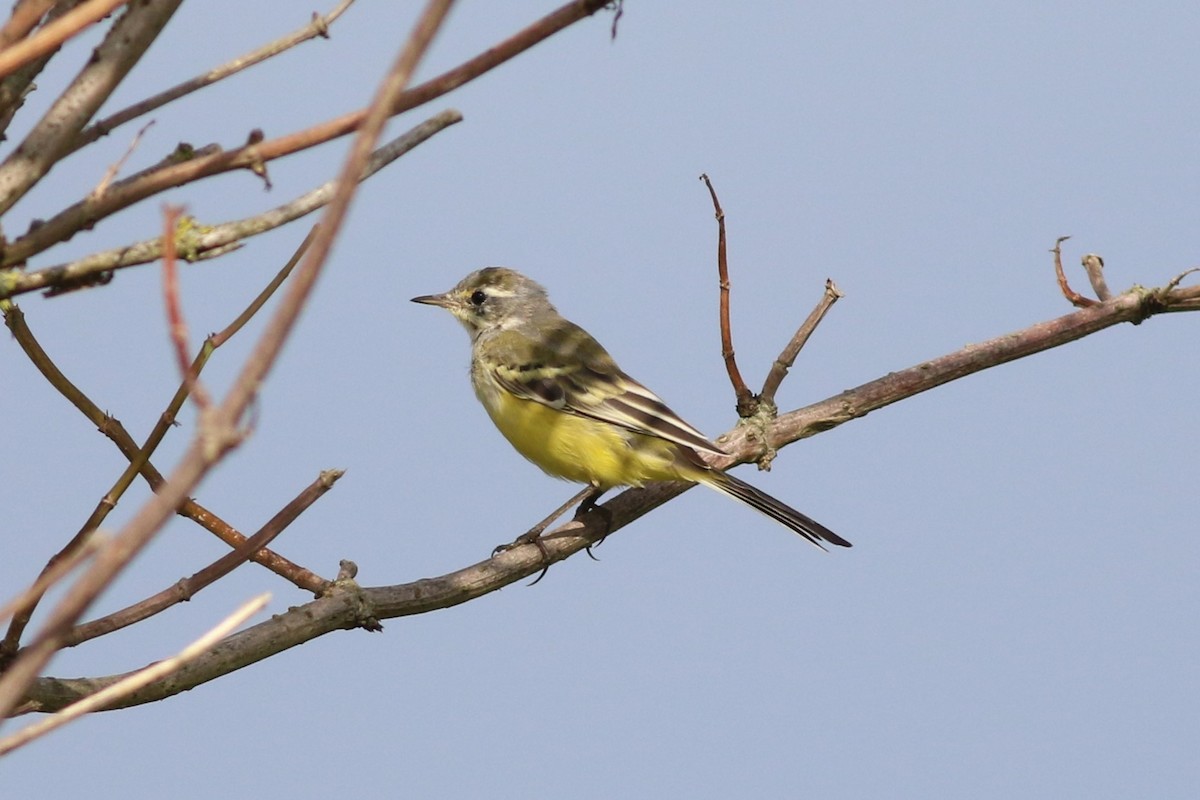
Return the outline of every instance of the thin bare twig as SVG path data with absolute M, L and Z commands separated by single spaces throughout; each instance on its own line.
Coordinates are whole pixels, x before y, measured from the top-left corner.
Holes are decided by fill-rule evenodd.
M 740 417 L 745 418 L 753 416 L 757 409 L 758 402 L 745 382 L 737 366 L 731 331 L 729 294 L 730 286 L 727 263 L 725 217 L 713 185 L 707 174 L 703 174 L 699 177 L 706 185 L 711 196 L 718 227 L 719 319 L 722 353 L 727 372 L 735 393 L 737 410 Z
M 1103 276 L 1104 261 L 1098 254 L 1089 253 L 1084 255 L 1081 260 L 1097 298 L 1101 301 L 1109 300 L 1112 295 Z
M 1200 272 L 1200 267 L 1196 267 L 1194 268 L 1190 268 L 1177 275 L 1166 285 L 1165 290 L 1167 293 L 1174 291 L 1186 276 Z
M 150 120 L 138 130 L 122 157 L 109 166 L 101 180 L 91 194 L 94 199 L 102 197 L 123 166 L 134 152 L 147 130 L 154 125 L 154 120 Z
M 0 78 L 7 76 L 27 63 L 55 49 L 68 39 L 76 35 L 85 28 L 97 22 L 121 6 L 127 4 L 130 0 L 89 0 L 56 20 L 46 25 L 35 34 L 0 51 Z
M 77 625 L 65 638 L 64 647 L 72 647 L 137 623 L 163 611 L 178 603 L 188 601 L 205 588 L 231 572 L 269 544 L 311 505 L 328 491 L 343 474 L 344 470 L 327 470 L 275 515 L 243 544 L 192 575 L 141 601 L 100 618 Z
M 87 713 L 102 709 L 106 706 L 174 673 L 207 652 L 249 618 L 266 606 L 271 597 L 269 593 L 264 593 L 243 604 L 224 620 L 175 656 L 156 663 L 130 675 L 92 695 L 82 699 L 46 719 L 30 725 L 13 735 L 0 739 L 0 756 L 10 752 Z
M 834 303 L 844 295 L 831 279 L 827 279 L 823 296 L 816 306 L 799 328 L 774 363 L 765 381 L 760 397 L 762 401 L 775 405 L 775 395 L 782 381 L 789 371 L 800 351 Z
M 1078 308 L 1084 308 L 1096 305 L 1097 301 L 1081 296 L 1070 287 L 1064 272 L 1061 259 L 1061 243 L 1071 238 L 1070 236 L 1060 236 L 1056 241 L 1055 247 L 1051 251 L 1054 255 L 1054 263 L 1056 276 L 1060 290 L 1068 301 Z
M 9 266 L 20 263 L 121 209 L 168 189 L 229 171 L 244 169 L 304 150 L 353 132 L 365 122 L 367 110 L 360 110 L 278 138 L 230 151 L 209 152 L 168 164 L 115 183 L 101 200 L 92 203 L 85 200 L 68 207 L 9 244 L 0 263 Z M 574 0 L 530 26 L 454 69 L 401 94 L 390 108 L 390 115 L 402 113 L 459 87 L 570 25 L 593 14 L 606 6 L 606 0 Z M 0 213 L 4 211 L 5 174 L 0 165 Z
M 279 353 L 315 283 L 374 142 L 396 97 L 403 89 L 449 8 L 449 0 L 433 0 L 426 8 L 376 96 L 339 177 L 339 187 L 324 216 L 312 246 L 294 274 L 288 290 L 223 402 L 206 416 L 181 461 L 161 491 L 146 503 L 93 561 L 49 614 L 41 630 L 0 679 L 0 718 L 14 709 L 47 661 L 62 646 L 63 638 L 93 600 L 151 539 L 199 481 L 241 438 L 237 427 Z
M 73 287 L 93 281 L 118 269 L 152 262 L 162 255 L 162 236 L 89 255 L 77 261 L 26 272 L 21 270 L 0 271 L 0 299 L 46 288 Z M 194 261 L 228 251 L 243 239 L 275 229 L 320 209 L 332 198 L 335 182 L 331 180 L 289 202 L 253 216 L 209 226 L 197 226 L 180 234 L 185 240 L 185 258 Z M 361 176 L 365 180 L 444 129 L 463 120 L 459 111 L 451 109 L 439 113 L 375 150 Z
M 329 27 L 353 4 L 354 0 L 341 0 L 336 7 L 323 16 L 314 13 L 310 22 L 293 32 L 191 79 L 130 106 L 90 125 L 83 130 L 72 144 L 68 152 L 73 152 L 108 134 L 116 128 L 186 95 L 213 84 L 314 38 L 329 38 Z

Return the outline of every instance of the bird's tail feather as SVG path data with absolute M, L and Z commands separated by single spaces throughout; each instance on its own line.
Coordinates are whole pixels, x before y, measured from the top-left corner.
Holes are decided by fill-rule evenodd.
M 823 550 L 822 541 L 844 547 L 851 547 L 851 543 L 831 531 L 819 523 L 753 486 L 729 474 L 712 469 L 700 481 L 747 504 L 804 537 Z

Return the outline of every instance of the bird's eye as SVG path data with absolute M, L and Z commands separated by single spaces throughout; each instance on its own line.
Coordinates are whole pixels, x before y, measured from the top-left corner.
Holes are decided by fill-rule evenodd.
M 475 290 L 470 297 L 470 302 L 477 307 L 482 306 L 488 295 L 482 290 Z

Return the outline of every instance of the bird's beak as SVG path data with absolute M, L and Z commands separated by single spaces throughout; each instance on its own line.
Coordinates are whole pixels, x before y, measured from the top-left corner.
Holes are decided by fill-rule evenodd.
M 447 292 L 442 294 L 420 296 L 412 298 L 411 302 L 423 304 L 433 305 L 445 308 L 449 308 L 452 303 L 452 300 Z

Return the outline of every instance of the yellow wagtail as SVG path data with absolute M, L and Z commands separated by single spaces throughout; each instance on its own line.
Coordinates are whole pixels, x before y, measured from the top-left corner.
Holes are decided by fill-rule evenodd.
M 822 548 L 821 541 L 849 548 L 850 543 L 812 519 L 737 478 L 709 465 L 700 454 L 728 455 L 667 407 L 659 397 L 623 372 L 608 353 L 591 335 L 558 313 L 539 284 L 512 269 L 491 267 L 473 272 L 446 293 L 413 298 L 413 302 L 439 306 L 449 311 L 467 328 L 472 340 L 471 380 L 476 394 L 496 426 L 520 454 L 554 477 L 591 485 L 596 492 L 584 504 L 589 508 L 601 492 L 616 486 L 642 487 L 646 482 L 679 480 L 703 484 L 748 504 Z

